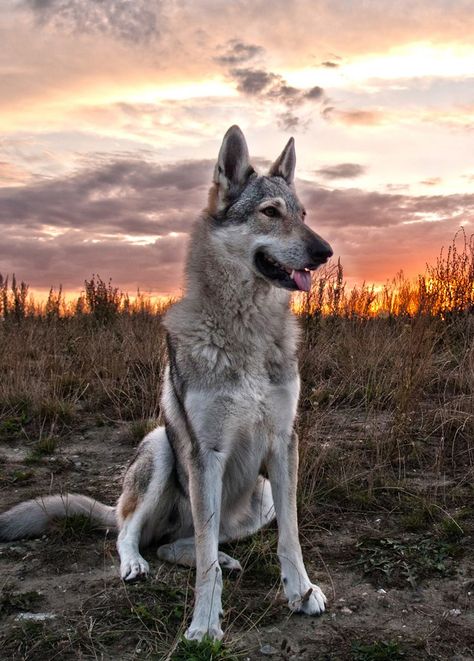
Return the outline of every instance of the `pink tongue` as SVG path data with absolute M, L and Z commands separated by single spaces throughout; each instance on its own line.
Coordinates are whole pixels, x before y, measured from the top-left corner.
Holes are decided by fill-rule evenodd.
M 295 270 L 292 275 L 293 279 L 297 285 L 298 289 L 304 291 L 309 291 L 311 286 L 311 272 L 304 270 Z

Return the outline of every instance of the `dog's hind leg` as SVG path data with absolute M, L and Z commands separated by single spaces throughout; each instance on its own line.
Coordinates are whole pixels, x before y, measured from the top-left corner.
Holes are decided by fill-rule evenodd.
M 190 567 L 196 567 L 196 550 L 194 537 L 190 538 L 177 539 L 175 542 L 160 546 L 157 550 L 157 557 L 168 562 Z M 242 568 L 239 562 L 235 559 L 223 552 L 218 551 L 218 560 L 221 567 L 228 570 L 241 570 Z
M 222 520 L 220 535 L 220 541 L 224 542 L 237 540 L 250 536 L 271 522 L 275 517 L 275 511 L 273 501 L 271 486 L 269 480 L 259 475 L 255 487 L 246 504 L 241 504 L 233 511 L 226 513 Z
M 246 505 L 240 505 L 235 512 L 227 513 L 222 517 L 219 542 L 228 542 L 244 538 L 251 535 L 272 521 L 275 516 L 271 488 L 269 480 L 259 476 L 254 489 Z M 159 547 L 156 554 L 161 560 L 190 567 L 196 567 L 196 558 L 195 541 L 192 537 L 177 540 L 171 543 Z M 220 550 L 218 556 L 219 564 L 223 569 L 240 571 L 242 567 L 239 561 Z
M 149 434 L 142 443 L 124 478 L 124 487 L 117 506 L 117 511 L 120 527 L 117 543 L 121 564 L 120 571 L 122 579 L 130 581 L 148 573 L 149 567 L 147 561 L 140 555 L 139 546 L 148 544 L 153 536 L 163 534 L 172 504 L 172 495 L 174 491 L 171 486 L 174 458 L 164 428 L 160 427 Z

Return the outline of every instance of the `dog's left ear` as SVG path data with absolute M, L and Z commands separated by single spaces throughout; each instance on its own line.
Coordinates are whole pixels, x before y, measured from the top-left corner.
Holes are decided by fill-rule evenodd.
M 225 134 L 219 153 L 217 162 L 215 167 L 213 180 L 214 184 L 210 197 L 210 210 L 216 212 L 221 211 L 233 201 L 240 193 L 250 176 L 255 172 L 249 161 L 249 153 L 245 138 L 240 128 L 234 124 Z
M 280 176 L 291 186 L 293 185 L 296 160 L 296 155 L 294 143 L 294 138 L 291 137 L 280 155 L 273 164 L 270 169 L 269 174 L 271 176 Z

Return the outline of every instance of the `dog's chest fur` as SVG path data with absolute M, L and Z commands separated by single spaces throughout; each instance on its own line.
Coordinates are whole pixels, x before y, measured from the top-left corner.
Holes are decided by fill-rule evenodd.
M 274 288 L 261 291 L 253 291 L 245 298 L 246 283 L 239 283 L 235 288 L 241 290 L 240 295 L 236 292 L 235 299 L 223 301 L 218 299 L 211 306 L 209 300 L 196 306 L 192 298 L 185 298 L 170 309 L 165 318 L 165 324 L 176 350 L 177 363 L 189 387 L 224 392 L 253 390 L 255 388 L 260 392 L 296 379 L 297 373 L 296 350 L 298 331 L 293 315 L 288 311 L 288 294 Z

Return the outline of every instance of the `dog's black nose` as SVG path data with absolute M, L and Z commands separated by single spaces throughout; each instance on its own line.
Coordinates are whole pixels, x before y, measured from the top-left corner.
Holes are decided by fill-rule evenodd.
M 330 245 L 323 239 L 317 235 L 316 235 L 313 240 L 311 247 L 310 252 L 311 265 L 318 266 L 327 262 L 329 258 L 333 256 L 333 251 Z

